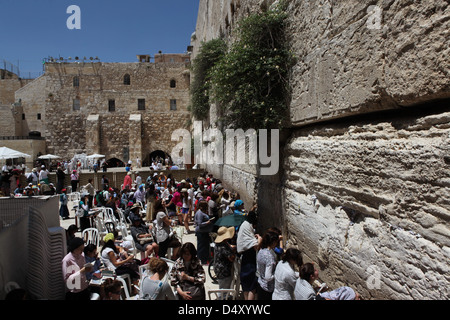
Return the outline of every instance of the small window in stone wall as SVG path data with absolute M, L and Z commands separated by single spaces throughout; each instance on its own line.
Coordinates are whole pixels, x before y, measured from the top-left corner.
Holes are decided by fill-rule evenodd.
M 171 99 L 170 102 L 170 110 L 176 111 L 177 109 L 177 100 L 175 99 Z
M 114 99 L 110 99 L 108 102 L 108 111 L 111 112 L 115 112 L 115 101 Z
M 73 79 L 73 87 L 79 87 L 79 77 L 77 76 L 76 75 Z
M 145 110 L 145 99 L 138 99 L 138 110 Z
M 26 114 L 22 113 L 22 120 L 25 120 L 25 115 Z
M 131 83 L 130 75 L 129 74 L 125 74 L 123 80 L 124 85 L 130 85 Z
M 41 115 L 39 112 L 37 115 L 37 120 L 41 120 Z
M 80 109 L 80 99 L 73 99 L 73 111 L 81 110 Z
M 173 80 L 173 78 L 170 82 L 170 88 L 176 88 L 176 80 Z

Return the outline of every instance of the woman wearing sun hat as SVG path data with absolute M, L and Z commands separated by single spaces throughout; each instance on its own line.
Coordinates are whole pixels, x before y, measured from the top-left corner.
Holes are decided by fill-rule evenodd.
M 235 251 L 235 247 L 230 244 L 230 240 L 234 237 L 235 233 L 235 227 L 220 227 L 218 230 L 218 235 L 215 240 L 214 257 L 213 265 L 215 274 L 216 274 L 219 285 L 219 289 L 231 289 L 231 283 L 233 278 L 232 273 L 232 269 L 233 263 L 236 257 Z

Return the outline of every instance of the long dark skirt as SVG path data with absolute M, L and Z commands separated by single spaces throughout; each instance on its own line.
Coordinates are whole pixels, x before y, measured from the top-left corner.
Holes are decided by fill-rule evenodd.
M 256 263 L 256 250 L 252 248 L 242 253 L 241 267 L 240 278 L 243 292 L 248 292 L 256 290 L 257 286 L 257 281 L 256 272 L 257 268 Z
M 207 264 L 210 259 L 210 238 L 209 233 L 205 232 L 196 232 L 197 242 L 197 253 L 198 257 L 201 261 L 202 264 Z
M 61 205 L 60 208 L 59 213 L 62 218 L 68 218 L 69 216 L 69 211 L 67 205 Z

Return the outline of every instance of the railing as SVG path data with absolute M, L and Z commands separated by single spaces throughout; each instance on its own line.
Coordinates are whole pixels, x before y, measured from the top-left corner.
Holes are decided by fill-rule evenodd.
M 45 140 L 45 137 L 33 136 L 0 136 L 0 140 Z

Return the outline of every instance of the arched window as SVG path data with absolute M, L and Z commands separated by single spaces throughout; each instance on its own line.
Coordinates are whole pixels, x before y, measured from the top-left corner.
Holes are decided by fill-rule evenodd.
M 176 80 L 172 79 L 170 82 L 170 88 L 176 88 Z
M 77 76 L 73 77 L 73 87 L 79 87 L 79 78 L 80 77 Z
M 125 74 L 123 80 L 124 85 L 130 85 L 131 81 L 130 79 L 130 75 L 129 74 Z

